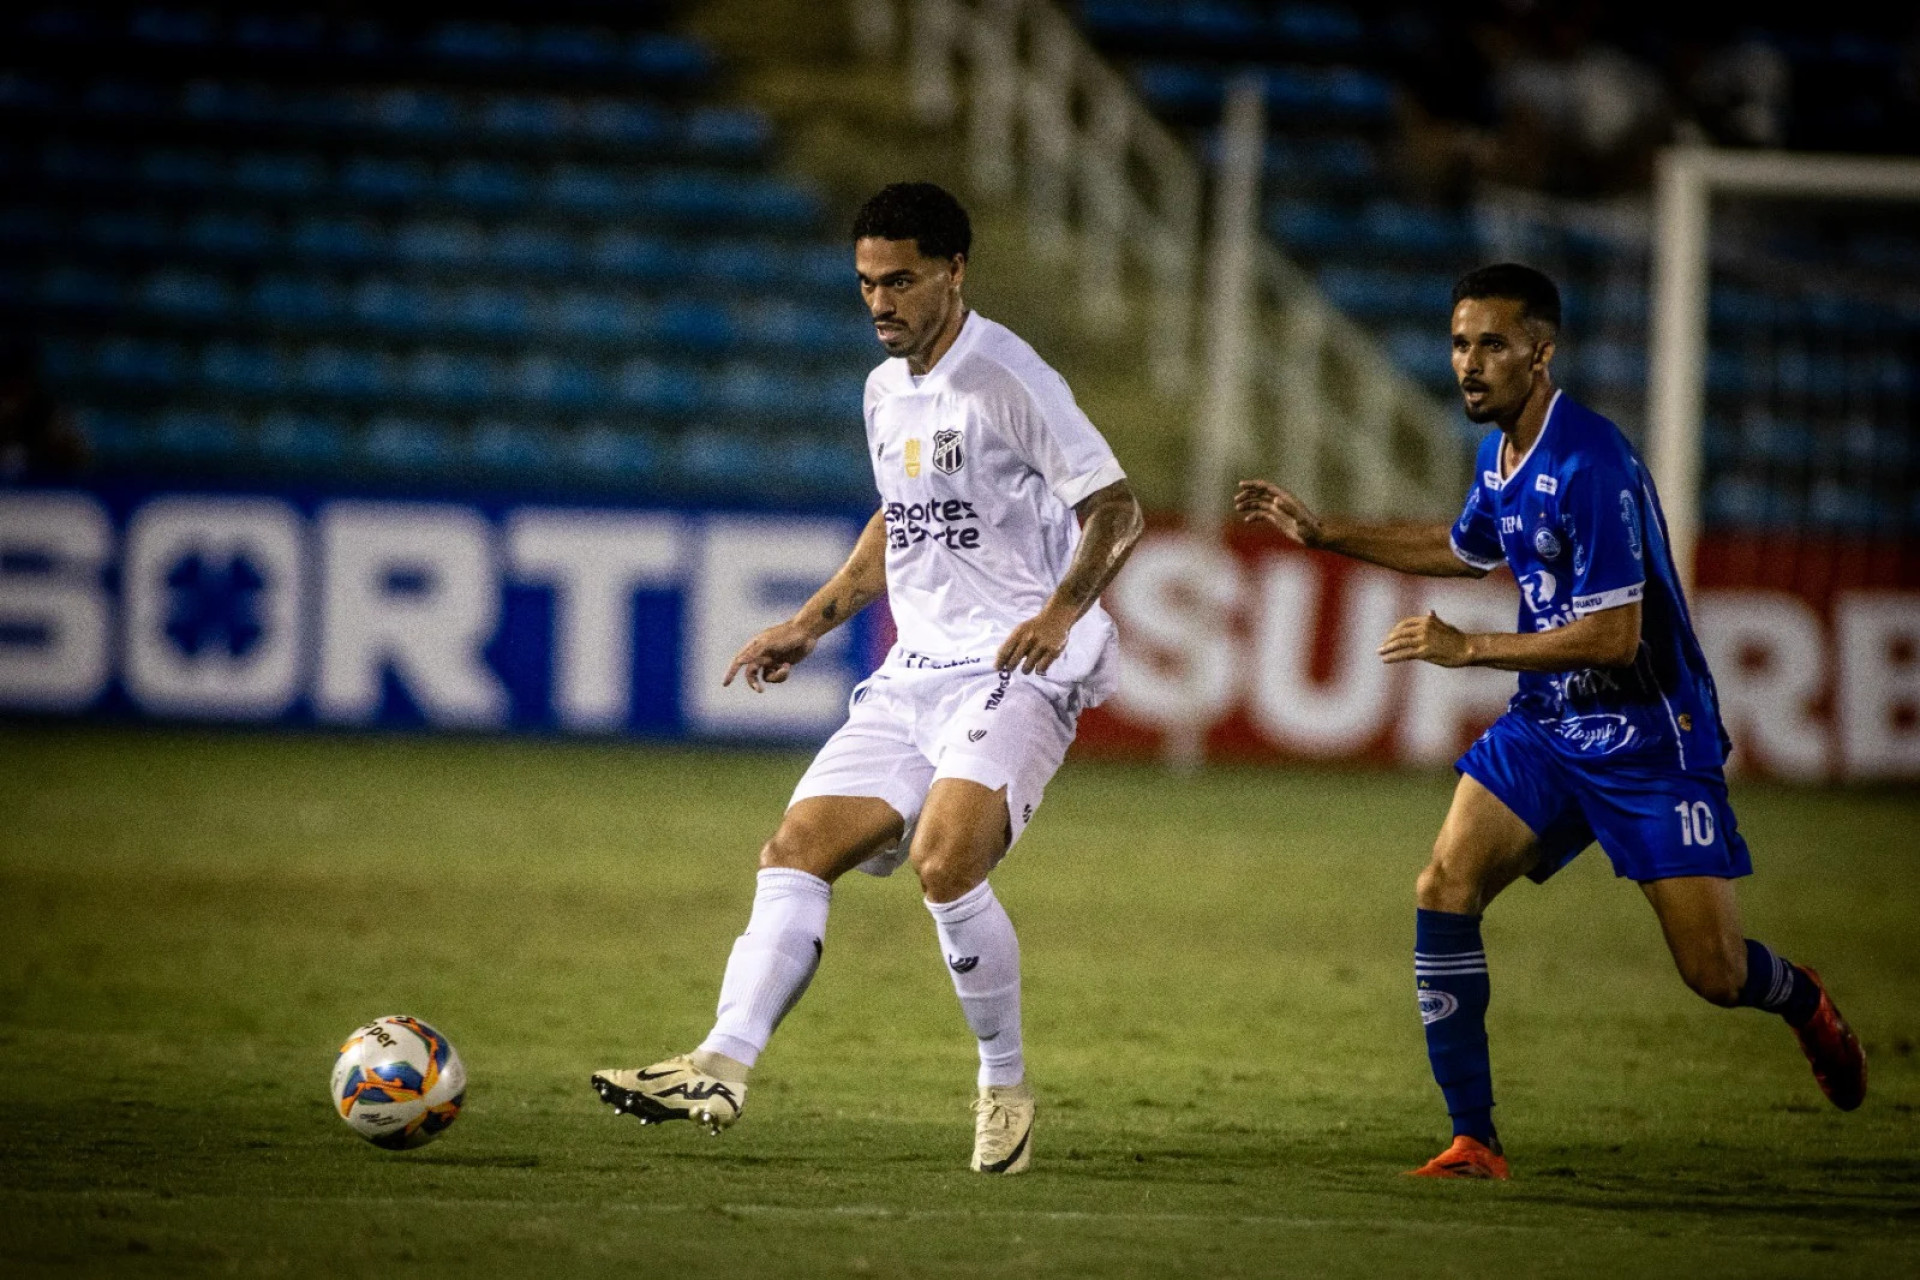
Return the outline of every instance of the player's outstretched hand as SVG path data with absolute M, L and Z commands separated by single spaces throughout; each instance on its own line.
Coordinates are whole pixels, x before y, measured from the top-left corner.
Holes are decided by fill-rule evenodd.
M 787 621 L 763 630 L 747 642 L 734 656 L 722 681 L 723 686 L 730 685 L 736 674 L 744 672 L 746 685 L 756 693 L 764 691 L 763 684 L 777 684 L 786 680 L 794 665 L 806 658 L 815 648 L 818 639 L 798 623 Z
M 1468 664 L 1469 656 L 1467 635 L 1440 619 L 1431 610 L 1426 616 L 1404 619 L 1395 625 L 1376 651 L 1387 664 L 1419 660 L 1430 662 L 1443 667 L 1460 667 Z
M 1004 672 L 1018 670 L 1035 674 L 1044 674 L 1065 649 L 1071 628 L 1076 619 L 1064 610 L 1055 609 L 1050 604 L 1034 617 L 1018 625 L 1011 631 L 995 659 L 995 669 Z
M 1244 480 L 1239 482 L 1234 498 L 1234 507 L 1246 523 L 1266 523 L 1277 529 L 1284 535 L 1302 546 L 1313 547 L 1321 545 L 1323 530 L 1318 517 L 1291 492 L 1263 480 Z

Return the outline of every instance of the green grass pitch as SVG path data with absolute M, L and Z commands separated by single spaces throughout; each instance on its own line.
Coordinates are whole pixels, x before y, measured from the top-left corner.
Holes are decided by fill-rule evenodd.
M 1001 1181 L 967 1173 L 973 1051 L 912 881 L 851 878 L 839 889 L 822 972 L 760 1066 L 743 1123 L 716 1141 L 686 1125 L 646 1130 L 597 1103 L 587 1073 L 685 1050 L 708 1026 L 722 965 L 752 896 L 751 860 L 804 762 L 798 755 L 539 743 L 11 728 L 0 742 L 0 1274 L 608 1274 L 613 1276 L 1914 1275 L 1920 1262 L 1920 798 L 1899 791 L 1812 793 L 1741 784 L 1734 795 L 1760 870 L 1742 891 L 1750 932 L 1823 970 L 1870 1049 L 1873 1087 L 1863 1110 L 1843 1116 L 1822 1101 L 1785 1027 L 1760 1013 L 1714 1011 L 1680 986 L 1641 897 L 1592 852 L 1548 887 L 1517 886 L 1489 916 L 1495 1074 L 1515 1178 L 1509 1185 L 1421 1184 L 1398 1177 L 1446 1137 L 1411 993 L 1412 882 L 1447 802 L 1447 776 L 1222 769 L 1179 781 L 1148 767 L 1072 763 L 996 884 L 1022 932 L 1030 1071 L 1042 1102 L 1032 1173 Z M 452 1036 L 472 1074 L 468 1110 L 443 1140 L 412 1154 L 362 1144 L 330 1112 L 325 1087 L 335 1045 L 362 1020 L 416 1012 Z

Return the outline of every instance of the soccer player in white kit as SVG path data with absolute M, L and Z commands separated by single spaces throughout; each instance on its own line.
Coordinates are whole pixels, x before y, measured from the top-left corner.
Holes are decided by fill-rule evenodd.
M 591 1079 L 602 1100 L 649 1123 L 691 1118 L 717 1133 L 739 1117 L 751 1067 L 818 968 L 833 882 L 854 867 L 882 877 L 911 861 L 979 1054 L 973 1170 L 1019 1174 L 1031 1161 L 1034 1100 L 1023 1066 L 1018 938 L 987 877 L 1028 824 L 1073 738 L 1079 713 L 1112 691 L 1116 661 L 1114 624 L 1096 602 L 1143 530 L 1141 511 L 1108 444 L 1077 406 L 1065 381 L 1013 332 L 968 310 L 962 296 L 971 236 L 967 215 L 951 194 L 927 182 L 885 187 L 857 215 L 852 233 L 859 284 L 887 359 L 867 379 L 864 408 L 868 448 L 882 502 L 844 566 L 792 618 L 749 639 L 728 668 L 756 692 L 783 681 L 824 635 L 885 593 L 899 634 L 883 665 L 853 692 L 848 717 L 803 775 L 777 831 L 761 850 L 755 905 L 725 969 L 715 1026 L 697 1050 L 639 1070 L 600 1070 Z

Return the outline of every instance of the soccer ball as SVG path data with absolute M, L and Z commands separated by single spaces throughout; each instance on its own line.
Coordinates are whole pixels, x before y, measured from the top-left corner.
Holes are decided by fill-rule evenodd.
M 467 1080 L 464 1065 L 448 1039 L 418 1018 L 398 1015 L 383 1017 L 356 1029 L 341 1046 L 331 1076 L 331 1097 L 340 1116 L 351 1129 L 374 1145 L 393 1150 L 415 1148 L 432 1141 L 453 1123 L 464 1101 Z

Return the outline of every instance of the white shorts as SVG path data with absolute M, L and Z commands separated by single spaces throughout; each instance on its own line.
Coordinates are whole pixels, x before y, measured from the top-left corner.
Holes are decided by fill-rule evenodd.
M 1075 734 L 1078 715 L 1068 688 L 1027 674 L 999 672 L 971 664 L 942 670 L 884 666 L 852 691 L 847 722 L 827 741 L 801 779 L 789 803 L 824 796 L 874 797 L 885 801 L 902 816 L 906 827 L 898 843 L 860 865 L 859 870 L 878 876 L 890 875 L 907 857 L 915 825 L 932 784 L 942 778 L 968 779 L 994 790 L 1006 787 L 1011 848 L 1037 810 L 1046 786 L 1062 762 Z

